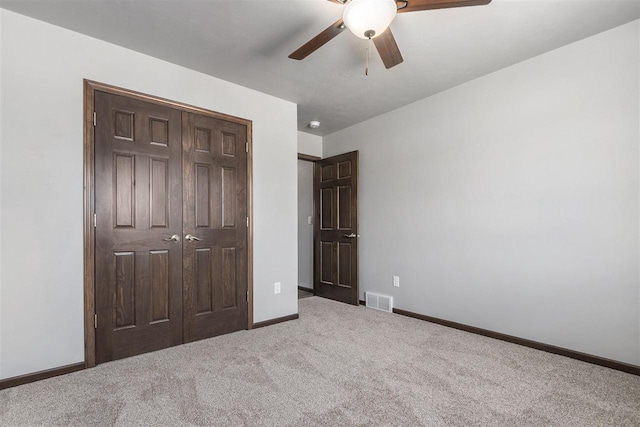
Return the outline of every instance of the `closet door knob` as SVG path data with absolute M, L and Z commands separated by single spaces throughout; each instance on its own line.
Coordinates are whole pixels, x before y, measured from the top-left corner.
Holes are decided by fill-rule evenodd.
M 188 234 L 185 236 L 185 240 L 190 241 L 188 242 L 201 241 L 202 239 L 197 237 L 190 234 Z
M 175 234 L 168 238 L 162 239 L 165 241 L 170 242 L 178 242 L 180 241 L 180 237 L 177 235 Z

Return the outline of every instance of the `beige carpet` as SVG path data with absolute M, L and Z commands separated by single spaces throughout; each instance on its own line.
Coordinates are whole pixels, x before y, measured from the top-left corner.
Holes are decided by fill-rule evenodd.
M 408 318 L 312 297 L 300 300 L 300 319 L 252 331 L 245 331 L 102 365 L 96 368 L 0 392 L 0 425 L 137 425 L 160 426 L 204 425 L 227 426 L 488 426 L 554 425 L 559 426 L 640 426 L 640 377 L 634 376 L 554 355 Z

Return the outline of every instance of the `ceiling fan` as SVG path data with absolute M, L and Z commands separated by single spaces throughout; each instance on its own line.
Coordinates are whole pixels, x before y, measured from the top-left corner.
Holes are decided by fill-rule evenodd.
M 391 68 L 403 62 L 402 56 L 389 26 L 398 13 L 414 12 L 425 10 L 482 5 L 489 4 L 491 0 L 389 0 L 327 0 L 335 3 L 346 5 L 343 12 L 343 17 L 291 54 L 288 58 L 302 60 L 348 28 L 355 35 L 363 39 L 372 39 L 386 68 Z

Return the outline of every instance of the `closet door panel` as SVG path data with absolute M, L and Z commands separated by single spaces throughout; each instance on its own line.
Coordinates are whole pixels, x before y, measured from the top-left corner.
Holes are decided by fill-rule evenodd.
M 184 288 L 185 314 L 184 331 L 185 341 L 193 341 L 247 328 L 247 154 L 244 147 L 248 137 L 246 126 L 206 116 L 184 112 L 183 117 L 183 137 L 184 235 Z
M 171 236 L 182 236 L 182 118 L 179 110 L 112 94 L 96 92 L 95 101 L 96 120 L 95 133 L 96 284 L 96 362 L 100 363 L 159 349 L 182 343 L 183 320 L 182 313 L 182 241 L 171 240 Z

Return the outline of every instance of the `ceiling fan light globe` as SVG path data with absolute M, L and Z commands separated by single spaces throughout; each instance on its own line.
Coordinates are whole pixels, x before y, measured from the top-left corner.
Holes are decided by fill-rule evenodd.
M 363 39 L 374 38 L 382 34 L 394 19 L 397 13 L 397 6 L 395 0 L 353 0 L 348 3 L 343 14 L 343 21 L 347 28 L 356 36 Z M 367 36 L 370 32 L 374 32 L 372 37 Z

